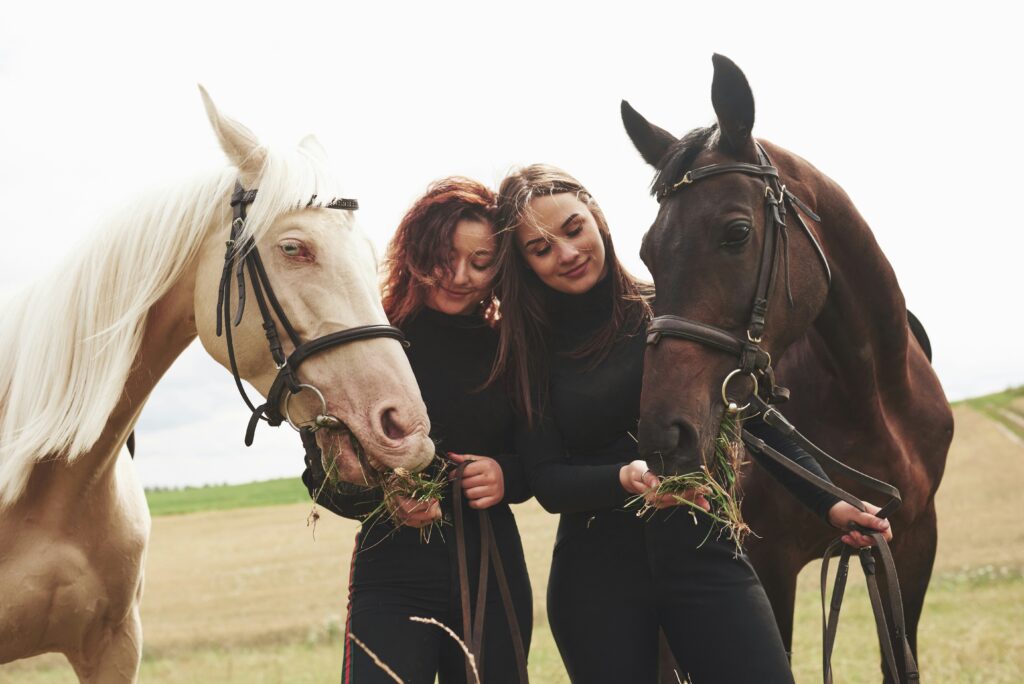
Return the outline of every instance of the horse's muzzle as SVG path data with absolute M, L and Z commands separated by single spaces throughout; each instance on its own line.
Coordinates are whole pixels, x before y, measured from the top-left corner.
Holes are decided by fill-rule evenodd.
M 647 462 L 649 468 L 657 475 L 674 475 L 691 473 L 699 470 L 702 463 L 702 451 L 697 431 L 689 422 L 678 420 L 662 426 L 640 423 L 638 436 L 640 457 Z

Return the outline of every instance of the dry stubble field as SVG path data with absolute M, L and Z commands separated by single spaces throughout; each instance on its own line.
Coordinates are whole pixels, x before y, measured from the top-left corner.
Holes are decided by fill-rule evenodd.
M 347 574 L 356 524 L 325 515 L 318 522 L 315 541 L 305 521 L 311 506 L 296 504 L 155 517 L 147 565 L 147 584 L 143 606 L 145 649 L 141 677 L 142 682 L 292 683 L 338 681 Z M 1018 522 L 1024 509 L 1024 427 L 1016 429 L 1013 418 L 993 422 L 1007 411 L 1024 416 L 1024 400 L 1016 398 L 979 411 L 965 404 L 956 407 L 957 433 L 939 497 L 940 548 L 920 632 L 922 677 L 929 682 L 1014 683 L 1024 681 L 1024 530 Z M 544 598 L 555 519 L 532 502 L 517 509 L 535 590 L 535 631 L 530 666 L 532 680 L 541 684 L 567 682 L 546 624 Z M 837 682 L 879 682 L 877 648 L 867 600 L 859 577 L 853 577 L 845 606 L 835 664 Z M 820 639 L 815 567 L 808 567 L 801 576 L 794 664 L 798 683 L 820 681 Z M 0 683 L 46 684 L 77 681 L 60 656 L 45 656 L 0 667 Z

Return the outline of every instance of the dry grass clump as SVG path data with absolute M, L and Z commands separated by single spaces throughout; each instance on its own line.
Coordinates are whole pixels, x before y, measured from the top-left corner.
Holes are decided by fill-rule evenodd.
M 374 525 L 381 522 L 390 523 L 397 530 L 402 524 L 399 508 L 402 499 L 409 500 L 421 504 L 425 507 L 430 505 L 431 500 L 442 501 L 449 484 L 448 476 L 449 464 L 447 460 L 437 457 L 428 467 L 419 473 L 413 473 L 400 467 L 381 475 L 380 486 L 382 497 L 381 503 L 365 517 Z M 439 532 L 445 522 L 440 518 L 419 529 L 422 542 L 428 543 L 435 527 Z
M 367 474 L 363 465 L 366 461 L 362 444 L 349 432 L 350 443 L 360 465 L 366 487 L 380 489 L 381 503 L 362 519 L 371 523 L 371 527 L 381 522 L 391 524 L 396 532 L 402 526 L 399 507 L 403 498 L 429 507 L 431 500 L 442 501 L 448 484 L 449 461 L 435 454 L 435 458 L 422 472 L 414 473 L 400 467 L 388 472 Z M 334 492 L 341 494 L 352 493 L 352 488 L 364 488 L 338 479 L 336 459 L 332 457 L 328 459 L 329 464 L 326 469 L 324 481 L 314 497 L 315 503 L 323 490 L 329 484 Z M 435 528 L 439 529 L 445 523 L 439 519 L 420 529 L 421 541 L 428 542 Z M 312 525 L 315 537 L 316 524 L 320 517 L 315 504 L 307 520 L 307 526 Z
M 691 516 L 704 515 L 716 522 L 720 528 L 720 534 L 725 534 L 734 542 L 737 556 L 742 550 L 743 542 L 752 531 L 743 518 L 741 507 L 742 495 L 739 482 L 741 470 L 745 463 L 743 446 L 740 438 L 742 422 L 738 414 L 726 411 L 723 416 L 711 463 L 701 464 L 699 472 L 661 477 L 658 486 L 645 494 L 637 496 L 627 502 L 627 507 L 639 506 L 637 515 L 641 517 L 649 516 L 657 508 L 654 502 L 663 496 L 670 496 L 680 505 L 688 507 Z M 710 505 L 710 510 L 706 511 L 692 501 L 702 494 Z M 687 492 L 692 492 L 690 499 L 683 495 Z

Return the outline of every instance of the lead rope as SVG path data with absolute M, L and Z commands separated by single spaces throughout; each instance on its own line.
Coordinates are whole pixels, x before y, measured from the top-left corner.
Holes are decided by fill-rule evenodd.
M 487 510 L 477 511 L 480 524 L 480 568 L 475 616 L 471 617 L 472 607 L 471 603 L 464 521 L 463 517 L 461 481 L 465 467 L 472 461 L 465 461 L 456 467 L 452 481 L 457 561 L 460 585 L 460 597 L 463 626 L 463 636 L 480 672 L 483 673 L 483 630 L 486 605 L 486 592 L 490 567 L 492 563 L 515 653 L 520 684 L 525 684 L 529 682 L 525 649 L 503 564 L 495 542 L 492 524 Z M 467 682 L 475 681 L 472 668 L 468 660 L 465 664 Z

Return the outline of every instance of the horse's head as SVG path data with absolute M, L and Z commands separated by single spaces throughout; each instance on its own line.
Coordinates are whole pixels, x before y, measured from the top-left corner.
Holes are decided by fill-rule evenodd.
M 773 162 L 785 161 L 785 178 L 776 184 L 771 176 L 756 172 L 768 165 L 751 134 L 754 118 L 754 100 L 744 74 L 729 59 L 715 55 L 712 97 L 718 125 L 692 131 L 680 140 L 647 121 L 623 101 L 622 114 L 627 132 L 645 160 L 659 171 L 653 187 L 661 202 L 658 215 L 642 242 L 641 255 L 656 283 L 655 316 L 679 316 L 681 330 L 694 322 L 712 325 L 740 346 L 749 339 L 775 358 L 811 324 L 824 302 L 829 284 L 816 243 L 800 228 L 792 203 L 783 219 L 790 228 L 773 228 L 768 218 L 784 184 L 805 201 L 814 192 L 805 179 L 789 174 L 794 167 L 804 168 L 797 159 L 772 146 Z M 686 331 L 681 335 L 652 335 L 645 359 L 639 438 L 641 453 L 657 473 L 691 472 L 711 452 L 725 405 L 722 388 L 724 379 L 741 365 L 739 353 L 727 352 Z M 734 375 L 725 393 L 742 405 L 752 389 L 751 374 L 745 372 Z M 752 326 L 759 291 L 766 301 L 767 321 Z
M 207 113 L 225 152 L 237 171 L 241 187 L 258 192 L 247 208 L 243 234 L 235 240 L 234 249 L 245 249 L 248 236 L 262 263 L 270 289 L 253 285 L 258 278 L 239 255 L 227 276 L 226 294 L 231 318 L 244 306 L 240 321 L 218 320 L 224 308 L 218 301 L 225 265 L 225 242 L 231 234 L 232 216 L 227 197 L 220 199 L 221 212 L 199 258 L 194 301 L 197 332 L 206 350 L 225 367 L 232 367 L 225 335 L 230 334 L 238 374 L 266 397 L 279 374 L 263 320 L 269 316 L 287 358 L 296 346 L 354 327 L 388 324 L 380 300 L 375 253 L 367 237 L 357 228 L 351 207 L 330 208 L 340 193 L 321 147 L 311 136 L 304 139 L 297 150 L 285 153 L 267 151 L 247 128 L 221 115 L 203 90 Z M 307 388 L 293 395 L 286 388 L 276 409 L 296 424 L 309 424 L 317 414 L 337 417 L 342 423 L 316 432 L 327 470 L 335 469 L 341 480 L 360 483 L 375 470 L 422 469 L 434 455 L 426 410 L 400 341 L 376 335 L 315 351 L 294 371 L 297 382 L 320 391 Z M 244 303 L 238 292 L 239 264 L 244 264 Z M 294 332 L 294 341 L 282 319 L 281 312 Z M 277 296 L 280 314 L 269 300 Z

